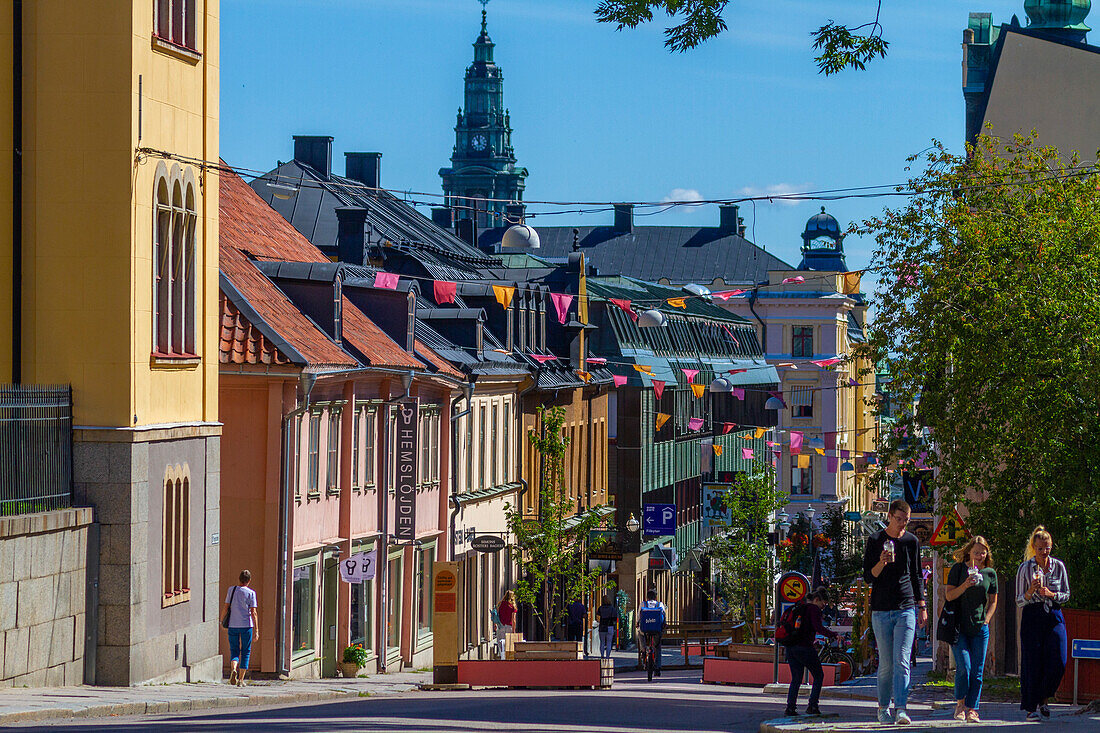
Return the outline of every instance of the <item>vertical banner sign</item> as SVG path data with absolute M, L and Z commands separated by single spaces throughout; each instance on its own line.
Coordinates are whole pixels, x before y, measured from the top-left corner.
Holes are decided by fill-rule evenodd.
M 459 588 L 459 563 L 452 561 L 435 561 L 432 572 L 433 614 L 432 622 L 433 638 L 433 681 L 437 684 L 453 684 L 457 682 L 458 646 L 458 612 L 457 595 Z
M 397 406 L 396 437 L 395 526 L 394 535 L 396 542 L 411 542 L 415 540 L 415 525 L 418 442 L 418 401 L 400 402 Z

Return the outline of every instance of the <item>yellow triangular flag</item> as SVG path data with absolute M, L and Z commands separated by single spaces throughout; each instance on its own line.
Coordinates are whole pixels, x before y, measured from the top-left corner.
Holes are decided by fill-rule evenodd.
M 713 445 L 714 452 L 716 456 L 721 456 L 723 452 L 723 446 L 719 445 Z
M 576 373 L 583 381 L 587 383 L 591 378 L 591 374 L 585 371 L 577 370 Z
M 634 364 L 633 367 L 636 371 L 649 375 L 652 375 L 651 371 L 652 367 L 647 365 Z
M 665 423 L 671 416 L 668 414 L 662 413 L 658 413 L 656 420 L 656 430 L 660 430 Z
M 826 454 L 825 453 L 824 449 L 818 448 L 813 449 L 820 455 L 824 456 Z
M 704 394 L 706 389 L 706 385 L 698 384 L 690 384 L 693 394 L 695 398 L 702 398 Z
M 494 285 L 493 288 L 496 299 L 504 309 L 508 308 L 515 292 L 515 287 L 509 286 L 500 286 Z
M 754 439 L 760 439 L 767 432 L 767 428 L 763 427 L 757 427 L 755 432 Z
M 686 309 L 686 298 L 673 298 L 667 300 L 668 305 L 678 308 Z
M 854 294 L 859 293 L 860 289 L 861 271 L 843 272 L 843 294 Z
M 746 434 L 744 434 L 740 436 L 740 437 L 745 440 L 750 441 L 754 439 L 753 437 Z
M 799 468 L 810 468 L 810 456 L 805 454 L 799 454 L 798 457 L 797 464 Z

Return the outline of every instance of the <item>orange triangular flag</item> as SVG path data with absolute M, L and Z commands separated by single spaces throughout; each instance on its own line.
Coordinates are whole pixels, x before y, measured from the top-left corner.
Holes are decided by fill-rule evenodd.
M 824 456 L 826 454 L 825 453 L 824 449 L 818 448 L 813 449 L 820 455 Z
M 493 289 L 496 299 L 504 309 L 508 308 L 515 292 L 515 287 L 509 286 L 498 286 L 494 285 Z
M 693 394 L 695 398 L 702 398 L 706 390 L 706 385 L 698 384 L 690 384 Z
M 632 367 L 637 371 L 651 376 L 652 367 L 647 365 L 636 364 Z
M 755 432 L 754 439 L 760 439 L 767 432 L 767 428 L 763 427 L 757 427 Z
M 671 416 L 668 414 L 662 413 L 658 413 L 656 419 L 656 430 L 660 430 L 665 423 Z
M 587 383 L 591 378 L 591 374 L 585 371 L 577 370 L 576 373 L 583 381 Z
M 715 444 L 714 446 L 713 444 L 713 449 L 716 456 L 721 456 L 723 452 L 723 446 Z
M 686 309 L 686 298 L 673 298 L 667 300 L 668 305 L 678 308 Z

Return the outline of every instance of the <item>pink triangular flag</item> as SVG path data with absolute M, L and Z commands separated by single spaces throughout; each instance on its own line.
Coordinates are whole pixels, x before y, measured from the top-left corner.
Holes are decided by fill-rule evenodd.
M 608 300 L 609 302 L 620 308 L 630 316 L 633 320 L 637 320 L 639 318 L 638 314 L 633 311 L 631 307 L 631 301 L 628 299 L 617 299 L 613 298 Z
M 801 276 L 796 276 L 790 277 L 784 279 L 781 284 L 787 284 L 792 283 L 796 284 L 805 283 L 805 277 Z
M 555 360 L 559 357 L 552 355 L 545 355 L 531 354 L 530 357 L 535 360 L 540 364 L 544 364 L 549 361 Z
M 701 370 L 695 369 L 682 369 L 682 370 L 686 377 L 688 382 L 692 382 L 695 377 L 699 372 Z
M 723 425 L 722 434 L 727 434 L 733 431 L 736 425 L 735 423 L 724 422 Z
M 570 306 L 574 298 L 572 294 L 556 293 L 550 293 L 551 297 L 557 313 L 559 322 L 564 325 L 567 321 L 568 311 Z
M 732 291 L 728 291 L 713 293 L 713 296 L 718 298 L 724 301 L 728 301 L 728 299 L 737 295 L 743 294 L 746 290 L 734 290 Z
M 381 272 L 377 272 L 375 279 L 375 288 L 396 289 L 399 279 L 399 275 L 395 273 Z
M 731 392 L 734 397 L 739 400 L 745 400 L 745 389 L 741 388 L 732 388 Z
M 651 383 L 654 391 L 658 400 L 661 399 L 666 382 L 662 380 L 651 379 Z
M 606 358 L 598 357 L 589 357 L 585 360 L 589 363 L 597 365 L 604 365 L 608 362 Z
M 753 453 L 753 449 L 749 448 L 741 448 L 742 456 L 743 460 L 752 460 L 754 456 Z
M 743 373 L 748 371 L 748 369 L 742 368 L 743 369 L 738 369 L 730 370 L 726 373 L 733 375 Z
M 827 472 L 835 474 L 837 471 L 838 461 L 835 456 L 826 456 L 826 462 Z
M 702 426 L 704 422 L 704 418 L 690 418 L 688 422 L 688 428 L 693 431 L 699 430 Z
M 800 453 L 803 441 L 803 433 L 796 431 L 790 431 L 790 451 L 792 454 L 796 454 Z
M 454 303 L 458 285 L 454 282 L 434 280 L 434 297 L 437 304 Z
M 815 360 L 810 362 L 820 367 L 824 368 L 841 362 L 841 359 L 835 358 L 828 358 L 830 359 L 819 360 Z
M 621 387 L 627 384 L 627 376 L 619 375 L 613 375 L 613 380 L 616 387 Z
M 781 445 L 781 444 L 775 441 L 767 441 L 766 444 L 769 447 L 774 448 Z

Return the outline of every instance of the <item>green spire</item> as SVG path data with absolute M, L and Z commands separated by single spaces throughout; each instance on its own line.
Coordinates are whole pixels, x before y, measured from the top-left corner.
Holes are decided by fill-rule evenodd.
M 1083 22 L 1091 8 L 1091 0 L 1025 0 L 1024 8 L 1029 20 L 1028 28 L 1041 29 L 1072 31 L 1074 36 L 1079 35 L 1083 40 L 1083 35 L 1091 29 Z

